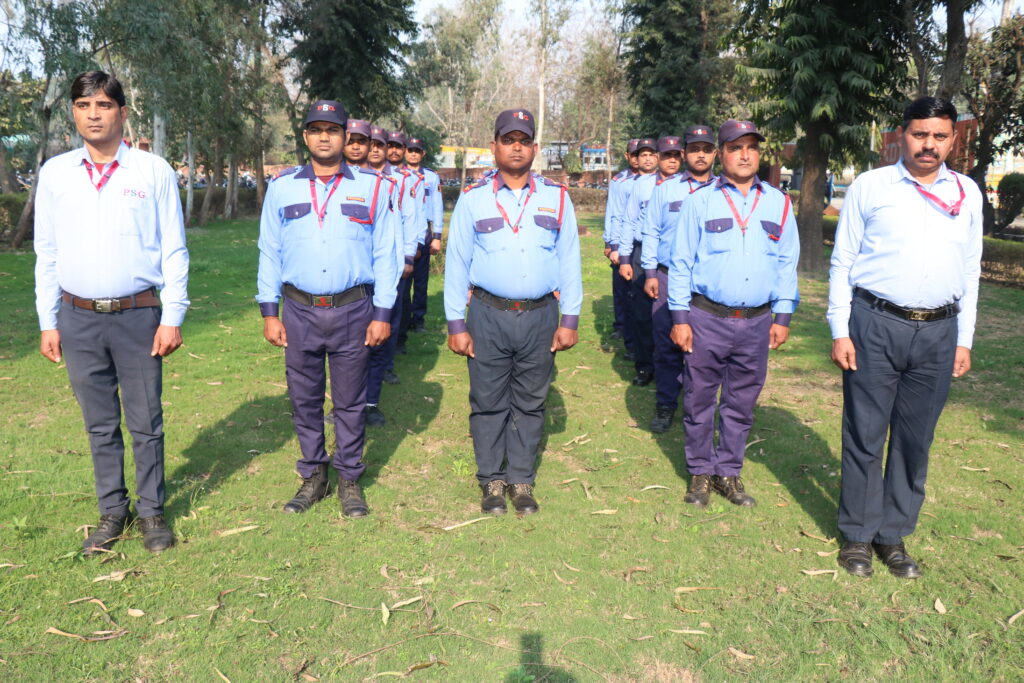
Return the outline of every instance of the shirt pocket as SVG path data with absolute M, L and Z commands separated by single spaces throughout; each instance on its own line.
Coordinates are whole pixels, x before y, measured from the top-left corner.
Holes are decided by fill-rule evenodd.
M 343 202 L 339 204 L 341 215 L 345 218 L 342 222 L 343 228 L 343 235 L 348 238 L 362 240 L 369 240 L 372 229 L 372 220 L 369 207 L 361 203 Z
M 673 201 L 668 204 L 668 212 L 680 212 L 683 202 L 682 200 L 676 200 L 678 201 Z
M 534 216 L 534 224 L 543 229 L 538 233 L 538 241 L 541 247 L 548 249 L 553 249 L 560 227 L 557 217 L 543 214 L 538 214 Z
M 720 218 L 706 221 L 704 227 L 704 235 L 708 254 L 714 254 L 728 251 L 730 247 L 731 237 L 731 231 L 733 228 L 733 218 Z
M 503 237 L 506 224 L 504 219 L 500 217 L 494 217 L 477 220 L 474 224 L 474 229 L 476 236 L 476 244 L 480 245 L 488 254 L 503 249 Z
M 771 221 L 762 220 L 761 223 L 764 233 L 767 238 L 766 247 L 766 251 L 771 254 L 777 254 L 779 242 L 782 234 L 782 225 Z

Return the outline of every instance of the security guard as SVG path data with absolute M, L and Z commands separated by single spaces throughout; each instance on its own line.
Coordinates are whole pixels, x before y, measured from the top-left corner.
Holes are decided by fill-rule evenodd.
M 669 274 L 669 306 L 673 322 L 672 339 L 687 355 L 683 397 L 686 463 L 692 476 L 684 501 L 702 507 L 707 505 L 712 487 L 735 505 L 755 505 L 755 499 L 745 492 L 740 476 L 756 401 L 765 381 L 769 348 L 778 349 L 788 338 L 790 320 L 799 300 L 796 271 L 799 253 L 799 240 L 789 196 L 758 179 L 759 145 L 765 139 L 750 121 L 729 120 L 720 127 L 718 135 L 722 174 L 715 182 L 696 191 L 684 205 L 672 247 Z M 719 413 L 719 444 L 713 442 L 716 402 Z
M 186 293 L 189 261 L 175 172 L 163 159 L 123 144 L 122 133 L 128 111 L 122 85 L 112 76 L 97 70 L 78 75 L 70 85 L 71 114 L 85 146 L 50 159 L 39 171 L 34 226 L 36 305 L 41 330 L 40 352 L 53 363 L 66 362 L 69 380 L 82 410 L 91 450 L 101 520 L 82 545 L 86 555 L 100 552 L 119 538 L 130 519 L 130 502 L 123 472 L 124 446 L 120 424 L 122 408 L 132 438 L 136 477 L 136 509 L 145 549 L 156 553 L 171 547 L 176 540 L 164 521 L 164 439 L 161 401 L 162 359 L 182 345 L 180 327 L 190 302 Z
M 386 161 L 387 131 L 377 126 L 370 126 L 370 150 L 368 156 L 368 169 L 378 173 L 389 182 L 389 203 L 397 220 L 395 232 L 399 254 L 403 256 L 402 273 L 396 293 L 396 301 L 392 311 L 390 323 L 393 330 L 397 330 L 400 324 L 404 304 L 401 295 L 413 271 L 413 265 L 420 237 L 415 200 L 409 193 L 412 183 L 407 182 L 410 174 L 400 173 Z M 394 371 L 394 362 L 397 346 L 397 334 L 392 334 L 384 344 L 372 349 L 368 366 L 368 381 L 365 417 L 367 426 L 378 426 L 386 423 L 386 417 L 379 406 L 381 395 L 382 384 L 398 384 L 400 380 Z
M 612 275 L 612 286 L 614 321 L 613 326 L 613 337 L 623 339 L 627 351 L 632 352 L 632 334 L 625 325 L 625 306 L 627 305 L 628 283 L 618 275 L 618 260 L 617 256 L 618 244 L 611 241 L 614 235 L 618 234 L 621 220 L 622 194 L 627 181 L 635 177 L 638 166 L 636 149 L 639 139 L 630 139 L 627 144 L 627 149 L 624 155 L 628 167 L 616 174 L 609 184 L 605 210 L 603 239 L 604 243 L 604 256 L 609 259 Z M 617 257 L 611 257 L 614 251 Z
M 460 196 L 449 225 L 444 290 L 450 350 L 469 358 L 471 428 L 478 471 L 476 476 L 483 490 L 482 511 L 502 515 L 507 509 L 504 499 L 507 488 L 515 510 L 524 515 L 539 510 L 533 491 L 537 453 L 543 432 L 545 403 L 552 376 L 555 352 L 573 347 L 578 339 L 578 318 L 582 303 L 581 265 L 575 212 L 565 187 L 529 172 L 537 151 L 533 114 L 522 108 L 499 113 L 491 146 L 498 172 L 488 180 L 482 180 Z
M 409 137 L 406 143 L 405 168 L 414 175 L 410 192 L 421 210 L 421 220 L 424 225 L 418 250 L 410 286 L 405 293 L 403 320 L 399 337 L 404 340 L 408 331 L 421 332 L 425 330 L 425 318 L 427 307 L 427 294 L 430 256 L 440 252 L 443 223 L 443 199 L 440 187 L 440 179 L 436 171 L 421 165 L 425 152 L 424 143 L 421 138 Z
M 651 432 L 664 433 L 669 429 L 678 404 L 685 356 L 670 338 L 672 323 L 667 304 L 668 296 L 668 269 L 672 244 L 683 203 L 697 190 L 716 179 L 711 170 L 716 154 L 712 129 L 705 124 L 689 127 L 685 134 L 682 158 L 687 170 L 671 179 L 658 184 L 647 206 L 642 229 L 643 241 L 641 264 L 644 270 L 645 281 L 644 292 L 655 301 L 652 307 L 653 359 L 656 389 L 656 413 L 650 424 Z M 670 155 L 674 152 L 666 146 L 666 154 Z
M 357 119 L 349 119 L 346 124 L 346 140 L 343 152 L 345 160 L 349 165 L 356 167 L 362 167 L 366 165 L 370 147 L 370 141 L 371 127 L 368 121 Z
M 400 131 L 388 131 L 386 149 L 387 160 L 397 174 L 404 176 L 400 182 L 400 196 L 410 192 L 417 179 L 410 170 L 405 167 L 406 153 L 406 135 Z M 396 353 L 406 355 L 406 339 L 399 328 L 396 332 L 397 339 Z M 425 219 L 422 202 L 413 202 L 416 210 L 415 220 L 418 226 L 425 223 Z M 409 296 L 408 290 L 412 284 L 411 278 L 406 278 L 401 281 L 400 297 L 404 302 Z M 425 228 L 417 234 L 425 234 Z
M 647 204 L 657 184 L 674 174 L 679 168 L 679 137 L 667 136 L 656 142 L 651 138 L 641 139 L 637 145 L 639 174 L 634 180 L 627 202 L 619 236 L 619 275 L 630 284 L 628 300 L 631 324 L 634 330 L 634 348 L 636 375 L 631 382 L 636 386 L 645 386 L 653 380 L 653 340 L 651 316 L 652 299 L 644 293 L 644 278 L 641 266 L 642 246 L 642 226 Z M 662 154 L 660 149 L 668 139 L 674 140 L 674 154 Z
M 347 113 L 338 101 L 319 100 L 308 110 L 304 137 L 311 156 L 310 164 L 285 171 L 270 183 L 262 211 L 259 244 L 258 300 L 264 320 L 264 337 L 272 344 L 285 347 L 286 376 L 302 457 L 296 465 L 303 484 L 283 509 L 290 512 L 304 512 L 329 493 L 323 410 L 326 379 L 325 358 L 329 366 L 336 442 L 333 463 L 339 478 L 338 494 L 344 516 L 361 517 L 369 513 L 357 480 L 363 472 L 364 414 L 370 348 L 381 344 L 390 336 L 390 320 L 399 274 L 394 222 L 388 215 L 388 182 L 374 172 L 356 172 L 342 161 Z M 283 299 L 284 323 L 279 316 L 279 295 Z

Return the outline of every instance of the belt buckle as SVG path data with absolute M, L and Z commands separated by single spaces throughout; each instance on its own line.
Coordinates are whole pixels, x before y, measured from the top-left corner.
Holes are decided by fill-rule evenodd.
M 728 317 L 735 318 L 742 318 L 743 316 L 743 311 L 740 309 L 733 309 L 733 310 L 732 314 Z
M 329 307 L 333 305 L 333 296 L 313 296 L 313 306 L 318 307 Z
M 908 319 L 912 321 L 928 321 L 930 313 L 929 311 L 913 309 L 909 311 L 909 315 Z
M 518 300 L 513 300 L 515 301 L 511 301 L 511 305 L 510 310 L 517 311 L 521 310 L 522 306 L 522 302 Z
M 94 299 L 92 308 L 94 312 L 103 313 L 111 313 L 120 310 L 120 299 Z

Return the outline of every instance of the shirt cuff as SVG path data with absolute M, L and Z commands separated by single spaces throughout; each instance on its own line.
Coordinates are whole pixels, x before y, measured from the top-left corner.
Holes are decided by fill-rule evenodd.
M 774 316 L 774 323 L 782 326 L 789 327 L 791 322 L 792 314 L 790 313 L 776 313 Z
M 405 265 L 409 265 L 411 266 L 415 264 L 415 256 L 411 256 L 407 255 L 405 256 L 404 257 L 404 261 Z
M 572 330 L 578 330 L 579 315 L 563 314 L 561 317 L 560 327 Z
M 261 302 L 259 305 L 261 315 L 264 317 L 277 317 L 279 314 L 279 303 L 275 302 Z
M 605 244 L 605 248 L 611 249 L 613 246 L 613 244 L 607 241 L 605 241 L 604 246 Z
M 181 327 L 187 310 L 187 306 L 173 305 L 163 306 L 160 325 L 174 327 Z
M 432 235 L 432 239 L 441 240 L 442 236 L 442 232 L 433 232 Z
M 670 310 L 673 325 L 684 324 L 689 324 L 689 310 Z
M 390 323 L 391 317 L 391 308 L 386 308 L 374 306 L 373 321 L 380 322 L 386 322 Z
M 610 242 L 609 247 L 612 251 L 617 252 L 620 246 L 616 243 L 611 243 Z
M 653 279 L 657 278 L 657 268 L 653 269 L 644 269 L 646 279 Z
M 448 331 L 448 335 L 453 335 L 468 332 L 468 328 L 464 319 L 456 319 L 447 321 Z

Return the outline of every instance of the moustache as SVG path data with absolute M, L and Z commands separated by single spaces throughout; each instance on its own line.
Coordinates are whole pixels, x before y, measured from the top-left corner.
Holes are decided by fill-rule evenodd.
M 929 158 L 927 157 L 938 159 L 938 153 L 928 150 L 924 150 L 914 155 L 914 159 L 925 158 Z

